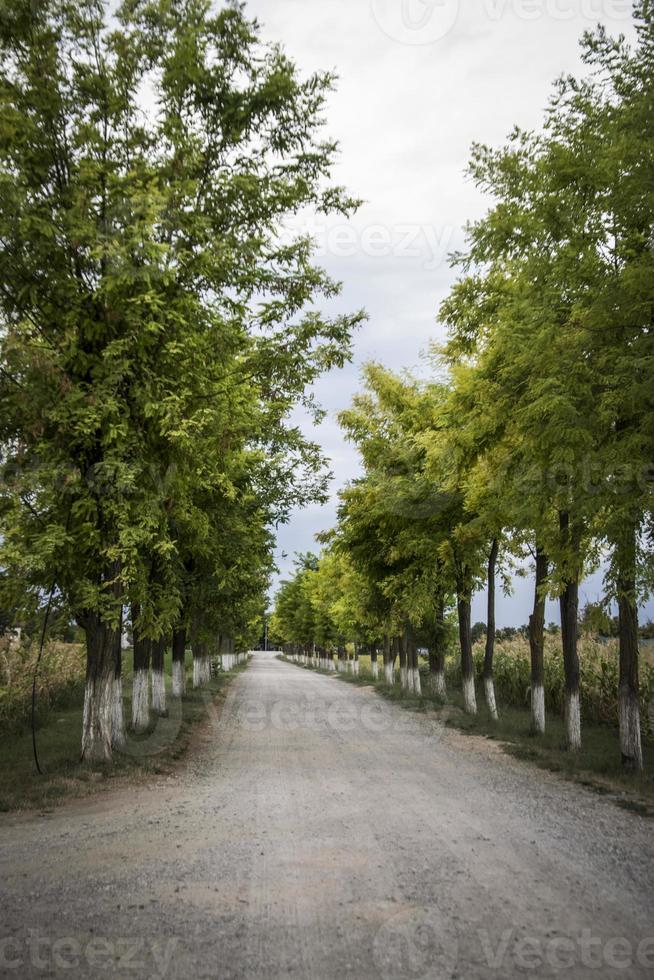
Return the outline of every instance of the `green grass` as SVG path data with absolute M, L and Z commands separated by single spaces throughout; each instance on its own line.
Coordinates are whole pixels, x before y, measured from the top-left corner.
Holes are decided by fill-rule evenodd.
M 464 713 L 462 693 L 449 687 L 447 703 L 426 693 L 420 696 L 401 690 L 399 683 L 389 687 L 383 680 L 374 681 L 369 671 L 369 658 L 361 657 L 359 676 L 346 673 L 327 673 L 343 682 L 360 686 L 373 686 L 380 695 L 406 709 L 417 712 L 434 712 L 442 717 L 445 726 L 469 735 L 497 741 L 507 753 L 515 758 L 575 781 L 600 794 L 610 796 L 618 805 L 641 815 L 654 817 L 654 741 L 646 738 L 643 743 L 645 771 L 642 775 L 622 771 L 617 729 L 609 725 L 587 724 L 582 727 L 583 748 L 579 753 L 569 753 L 565 747 L 565 731 L 562 718 L 551 713 L 547 716 L 547 730 L 543 736 L 532 735 L 530 710 L 499 704 L 500 720 L 494 722 L 483 703 L 483 693 L 478 689 L 478 715 L 471 716 Z M 425 665 L 422 672 L 423 689 L 427 687 L 428 675 Z M 380 662 L 380 674 L 384 671 Z
M 0 811 L 31 809 L 49 810 L 64 799 L 86 796 L 121 780 L 141 782 L 149 776 L 169 771 L 188 749 L 194 727 L 206 719 L 212 707 L 224 699 L 229 682 L 246 666 L 237 667 L 232 672 L 218 675 L 204 688 L 197 690 L 190 689 L 191 667 L 187 668 L 187 693 L 181 702 L 170 697 L 171 679 L 171 655 L 166 657 L 166 680 L 169 712 L 168 717 L 154 720 L 149 731 L 138 735 L 128 733 L 127 751 L 115 751 L 113 764 L 88 766 L 79 762 L 83 701 L 83 690 L 79 692 L 77 703 L 60 709 L 52 709 L 40 721 L 37 730 L 37 744 L 39 759 L 44 775 L 39 775 L 34 765 L 31 731 L 26 727 L 17 732 L 0 732 Z M 123 663 L 123 691 L 125 718 L 128 724 L 131 712 L 131 655 L 127 650 Z

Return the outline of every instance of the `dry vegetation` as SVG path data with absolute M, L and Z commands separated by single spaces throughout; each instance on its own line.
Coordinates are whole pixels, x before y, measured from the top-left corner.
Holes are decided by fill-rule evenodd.
M 0 731 L 16 731 L 27 723 L 30 715 L 34 669 L 38 655 L 38 643 L 18 643 L 5 636 L 0 639 Z M 83 646 L 53 641 L 46 644 L 38 671 L 37 690 L 37 705 L 40 719 L 52 708 L 65 707 L 81 697 L 85 674 L 85 652 Z

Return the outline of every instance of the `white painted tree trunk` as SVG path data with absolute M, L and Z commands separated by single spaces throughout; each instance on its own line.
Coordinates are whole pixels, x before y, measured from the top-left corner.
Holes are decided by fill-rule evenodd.
M 412 689 L 415 694 L 421 695 L 421 681 L 419 669 L 418 667 L 413 667 L 411 673 L 412 671 Z
M 377 661 L 373 661 L 371 667 L 373 680 L 377 680 L 379 676 L 379 672 L 378 663 Z
M 581 750 L 581 728 L 580 701 L 578 692 L 571 693 L 566 691 L 565 698 L 565 722 L 567 747 L 569 751 L 575 752 Z
M 400 685 L 403 690 L 408 689 L 408 674 L 406 666 L 401 666 L 400 671 Z
M 431 686 L 434 694 L 442 698 L 446 698 L 446 679 L 444 670 L 439 670 L 431 675 Z
M 193 688 L 196 689 L 202 686 L 202 658 L 195 656 L 193 658 Z
M 94 678 L 87 678 L 83 714 L 82 749 L 82 757 L 85 761 L 94 762 L 110 761 L 112 757 L 112 733 L 114 677 L 112 673 L 102 673 Z
M 132 690 L 132 727 L 135 732 L 142 732 L 148 728 L 150 722 L 149 707 L 149 679 L 147 670 L 137 670 L 134 675 Z
M 497 721 L 499 716 L 498 715 L 493 678 L 487 676 L 484 680 L 484 690 L 486 703 L 493 720 Z
M 623 760 L 627 760 L 631 768 L 638 770 L 643 770 L 643 754 L 642 749 L 639 702 L 629 689 L 621 688 L 619 692 L 619 723 L 621 752 Z
M 384 671 L 385 681 L 389 686 L 393 685 L 395 680 L 394 673 L 394 666 L 391 660 L 384 665 Z
M 185 692 L 185 673 L 184 664 L 180 661 L 174 660 L 172 664 L 172 697 L 179 698 L 183 696 Z
M 545 720 L 545 692 L 543 684 L 532 685 L 531 696 L 531 703 L 532 725 L 534 733 L 539 734 L 544 734 L 546 725 Z
M 155 715 L 163 717 L 166 713 L 166 697 L 165 676 L 163 670 L 152 670 L 151 674 L 152 696 L 152 710 Z
M 353 672 L 355 676 L 359 676 L 359 661 L 360 660 L 356 659 L 353 662 Z
M 114 677 L 112 692 L 112 746 L 115 748 L 123 748 L 126 744 L 126 735 L 123 704 L 122 677 Z
M 463 678 L 463 689 L 464 709 L 466 713 L 473 715 L 477 715 L 477 709 L 474 676 L 468 676 Z

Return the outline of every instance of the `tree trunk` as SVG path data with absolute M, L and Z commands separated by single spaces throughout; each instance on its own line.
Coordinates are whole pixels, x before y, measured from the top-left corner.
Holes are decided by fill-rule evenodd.
M 533 611 L 529 619 L 529 635 L 531 666 L 531 708 L 532 730 L 535 734 L 545 734 L 545 697 L 544 674 L 544 651 L 545 599 L 544 588 L 549 569 L 548 557 L 542 549 L 537 547 L 536 560 L 536 572 Z
M 445 604 L 442 596 L 438 595 L 435 604 L 435 621 L 434 640 L 429 652 L 430 690 L 440 698 L 446 698 L 445 659 L 445 636 L 446 632 L 445 621 Z
M 204 685 L 210 684 L 211 678 L 211 657 L 209 643 L 203 645 L 204 655 L 202 663 L 202 676 Z M 229 646 L 231 669 L 233 669 L 235 665 L 234 646 L 234 642 L 230 637 L 228 641 Z
M 499 540 L 493 539 L 488 562 L 488 577 L 487 628 L 483 675 L 485 698 L 490 715 L 494 722 L 498 720 L 493 673 L 493 664 L 496 628 L 495 609 L 496 575 L 496 568 L 499 549 Z
M 407 656 L 407 667 L 409 690 L 418 695 L 421 695 L 421 680 L 419 670 L 419 659 L 417 646 L 412 628 L 410 626 L 406 632 Z
M 429 685 L 432 692 L 441 698 L 446 698 L 445 658 L 444 651 L 440 649 L 430 649 L 429 656 L 429 660 L 430 680 Z
M 371 658 L 371 671 L 373 680 L 377 681 L 379 676 L 378 661 L 378 651 L 376 643 L 372 645 L 370 654 Z
M 638 613 L 636 591 L 636 527 L 632 524 L 616 547 L 615 552 L 618 574 L 617 581 L 619 620 L 619 648 L 620 660 L 618 693 L 620 744 L 623 768 L 632 771 L 642 771 L 643 765 L 640 718 L 639 675 Z
M 383 657 L 384 667 L 384 680 L 386 684 L 392 686 L 394 682 L 394 670 L 393 661 L 392 644 L 390 636 L 387 633 L 384 637 Z
M 579 577 L 576 568 L 570 572 L 566 572 L 564 579 L 564 589 L 560 597 L 562 639 L 565 679 L 565 722 L 567 747 L 569 751 L 575 752 L 581 750 L 581 729 L 580 706 L 578 646 L 578 607 Z M 560 528 L 564 539 L 574 548 L 577 543 L 577 537 L 570 529 L 569 514 L 560 512 Z
M 167 715 L 166 705 L 165 664 L 165 653 L 167 645 L 166 637 L 164 636 L 152 644 L 152 667 L 151 671 L 152 693 L 152 709 L 154 714 L 160 717 Z
M 191 641 L 193 661 L 193 688 L 197 689 L 205 685 L 205 671 L 206 651 L 204 642 L 196 638 Z
M 406 642 L 405 636 L 399 636 L 397 639 L 399 653 L 400 673 L 400 685 L 403 690 L 407 690 L 409 681 L 408 676 Z
M 475 715 L 477 712 L 472 645 L 471 624 L 471 602 L 469 592 L 469 583 L 464 576 L 459 576 L 457 582 L 457 605 L 461 661 L 461 667 L 464 709 L 467 713 Z
M 347 671 L 347 656 L 345 647 L 339 644 L 338 651 L 338 666 L 339 672 L 344 673 Z
M 393 682 L 394 683 L 396 667 L 396 662 L 399 668 L 402 655 L 402 647 L 399 635 L 392 638 L 391 659 L 391 663 Z M 401 675 L 400 677 L 400 686 L 401 684 Z
M 151 648 L 151 640 L 140 636 L 139 629 L 139 619 L 140 611 L 137 605 L 132 606 L 133 654 L 132 720 L 132 728 L 136 733 L 145 731 L 150 725 L 149 675 Z
M 81 757 L 83 761 L 94 762 L 108 762 L 112 760 L 113 695 L 116 667 L 116 631 L 101 621 L 96 613 L 88 613 L 83 620 L 86 637 L 87 663 L 82 735 Z
M 122 607 L 121 609 L 118 628 L 115 634 L 115 663 L 114 682 L 112 694 L 112 747 L 120 749 L 126 745 L 126 736 L 123 701 L 122 676 Z
M 185 694 L 186 686 L 185 654 L 186 646 L 186 631 L 184 627 L 180 627 L 174 631 L 173 635 L 172 650 L 172 697 L 179 698 Z

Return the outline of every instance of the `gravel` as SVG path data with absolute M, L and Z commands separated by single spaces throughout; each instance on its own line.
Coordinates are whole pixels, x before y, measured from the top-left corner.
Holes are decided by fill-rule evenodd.
M 6 816 L 0 822 L 0 976 L 95 978 L 314 978 L 318 980 L 445 980 L 499 977 L 637 978 L 654 976 L 654 836 L 650 822 L 579 786 L 505 756 L 495 743 L 444 729 L 437 718 L 419 716 L 382 700 L 369 688 L 352 686 L 257 653 L 249 669 L 235 680 L 220 714 L 214 714 L 183 768 L 144 786 L 71 803 L 47 815 Z

